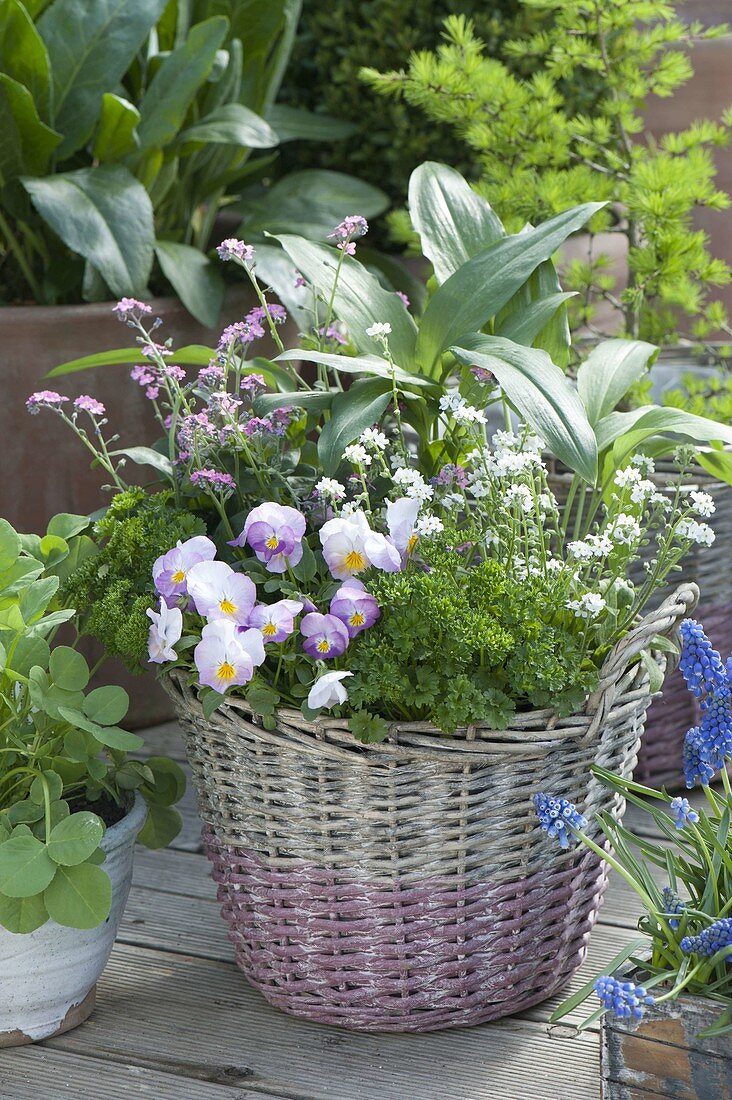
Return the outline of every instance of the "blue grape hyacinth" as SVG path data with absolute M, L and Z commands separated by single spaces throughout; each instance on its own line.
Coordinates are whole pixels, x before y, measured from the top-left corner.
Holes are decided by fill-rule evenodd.
M 662 891 L 664 907 L 664 916 L 669 917 L 668 924 L 673 929 L 678 929 L 680 922 L 677 916 L 682 914 L 685 908 L 685 904 L 669 886 L 665 886 Z
M 643 1016 L 646 1006 L 654 1005 L 654 999 L 643 986 L 629 981 L 622 982 L 611 976 L 601 976 L 596 979 L 594 989 L 603 1006 L 620 1018 L 628 1018 L 639 1019 Z
M 588 821 L 576 808 L 574 804 L 563 798 L 556 798 L 541 792 L 534 795 L 534 804 L 541 827 L 552 838 L 558 839 L 560 846 L 564 849 L 568 848 L 572 829 L 582 829 L 586 827 Z
M 672 799 L 669 808 L 669 813 L 674 817 L 676 828 L 680 830 L 688 823 L 697 823 L 699 820 L 699 815 L 692 807 L 687 798 L 678 796 Z
M 732 918 L 726 917 L 716 921 L 698 935 L 683 937 L 680 943 L 682 951 L 689 954 L 693 953 L 699 955 L 711 957 L 724 948 L 732 946 Z
M 701 697 L 704 691 L 710 692 L 727 685 L 727 673 L 718 652 L 714 650 L 701 625 L 693 619 L 687 619 L 681 623 L 680 632 L 683 645 L 679 666 L 689 689 L 696 697 Z
M 683 748 L 683 765 L 686 787 L 693 788 L 697 779 L 704 785 L 708 785 L 714 776 L 717 769 L 709 761 L 706 757 L 706 746 L 699 727 L 692 727 L 685 736 Z

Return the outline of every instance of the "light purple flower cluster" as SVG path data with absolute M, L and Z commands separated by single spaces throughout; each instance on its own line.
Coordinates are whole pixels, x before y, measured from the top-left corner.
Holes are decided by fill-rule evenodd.
M 224 371 L 222 367 L 213 361 L 198 372 L 197 379 L 199 386 L 204 389 L 218 389 L 224 382 Z
M 249 395 L 250 399 L 266 389 L 267 384 L 263 376 L 258 373 L 252 372 L 245 375 L 242 379 L 240 385 L 240 390 L 246 394 Z
M 254 258 L 254 248 L 235 238 L 224 239 L 218 246 L 216 250 L 218 255 L 221 260 L 226 261 L 234 260 L 244 264 L 250 264 Z
M 347 215 L 328 236 L 337 241 L 336 247 L 348 255 L 353 256 L 356 250 L 355 240 L 365 235 L 368 231 L 368 224 L 365 218 L 359 215 Z
M 676 829 L 682 829 L 688 823 L 697 823 L 699 820 L 699 815 L 692 807 L 687 798 L 678 796 L 671 800 L 669 811 L 675 820 Z
M 152 313 L 152 308 L 142 301 L 129 297 L 122 297 L 112 309 L 118 320 L 125 323 L 132 324 L 141 320 L 142 316 Z
M 436 477 L 432 479 L 433 483 L 445 487 L 457 486 L 460 488 L 464 488 L 468 485 L 466 469 L 461 465 L 452 464 L 448 463 L 443 466 Z
M 471 374 L 476 378 L 476 380 L 483 384 L 493 384 L 495 381 L 495 377 L 492 372 L 483 367 L 473 366 L 470 369 Z
M 82 394 L 75 398 L 73 403 L 75 410 L 87 412 L 91 417 L 101 417 L 105 416 L 106 410 L 105 406 L 96 399 L 89 395 Z
M 596 979 L 594 989 L 603 1006 L 620 1018 L 629 1018 L 638 1019 L 642 1018 L 646 1007 L 655 1004 L 654 999 L 643 986 L 629 981 L 622 982 L 611 976 L 601 976 Z
M 70 400 L 69 398 L 51 390 L 42 390 L 31 394 L 26 401 L 26 407 L 32 415 L 37 415 L 41 408 L 50 408 L 58 411 L 62 405 Z
M 322 337 L 328 339 L 341 346 L 345 346 L 348 342 L 347 338 L 343 334 L 335 325 L 332 324 L 327 326 L 327 328 L 322 326 L 318 328 L 318 334 Z
M 236 483 L 234 479 L 230 474 L 212 469 L 208 469 L 204 468 L 193 471 L 190 476 L 191 483 L 200 487 L 207 488 L 226 493 L 236 490 Z
M 557 798 L 541 792 L 534 795 L 534 805 L 542 829 L 553 839 L 558 839 L 561 848 L 567 849 L 569 845 L 569 839 L 572 834 L 572 830 L 583 830 L 587 825 L 587 820 L 576 808 L 574 804 L 563 798 Z
M 261 305 L 252 308 L 247 315 L 246 320 L 253 324 L 264 322 L 267 316 L 276 324 L 284 324 L 287 319 L 287 315 L 286 311 L 282 305 L 277 303 L 267 303 L 266 308 Z
M 685 936 L 680 942 L 681 950 L 688 954 L 692 953 L 710 958 L 719 951 L 732 946 L 732 918 L 726 917 L 717 920 L 699 934 L 695 936 Z

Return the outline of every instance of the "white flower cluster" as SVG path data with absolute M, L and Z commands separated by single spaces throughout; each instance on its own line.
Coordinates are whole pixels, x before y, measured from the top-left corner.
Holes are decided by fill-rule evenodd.
M 360 442 L 364 447 L 381 452 L 385 451 L 388 445 L 388 440 L 385 434 L 377 429 L 373 428 L 366 428 L 360 437 Z
M 419 472 L 409 467 L 400 467 L 395 470 L 393 477 L 394 482 L 404 493 L 408 497 L 423 502 L 432 499 L 434 492 L 433 486 L 427 484 Z
M 692 519 L 687 518 L 680 521 L 677 526 L 677 533 L 679 537 L 688 539 L 692 542 L 704 546 L 711 546 L 715 539 L 715 534 L 711 527 L 707 524 L 698 522 Z
M 624 545 L 632 545 L 639 541 L 642 534 L 642 530 L 640 525 L 636 518 L 625 513 L 619 513 L 614 519 L 609 535 L 617 542 Z
M 637 464 L 633 464 L 617 471 L 614 481 L 616 486 L 622 489 L 630 487 L 630 499 L 632 503 L 644 506 L 658 505 L 667 511 L 671 506 L 667 496 L 657 490 L 656 486 L 651 480 L 643 478 L 641 470 Z M 651 460 L 637 454 L 633 459 L 634 463 L 644 462 L 644 472 L 650 468 L 650 472 L 653 472 L 653 464 Z
M 534 498 L 528 486 L 523 484 L 512 484 L 506 490 L 503 499 L 505 506 L 510 509 L 516 504 L 525 515 L 531 514 L 534 510 Z
M 589 534 L 585 540 L 577 540 L 569 543 L 567 547 L 569 555 L 580 561 L 587 561 L 595 559 L 601 559 L 609 555 L 614 547 L 613 541 L 605 531 L 601 535 Z
M 335 479 L 324 477 L 315 485 L 315 493 L 321 501 L 337 502 L 344 499 L 346 495 L 346 489 L 344 485 Z
M 713 515 L 716 509 L 713 497 L 707 493 L 699 491 L 692 491 L 690 495 L 693 503 L 694 510 L 702 517 L 709 517 Z
M 428 536 L 440 533 L 444 530 L 444 525 L 438 517 L 431 515 L 425 515 L 417 519 L 415 527 L 416 532 L 421 536 Z
M 362 444 L 356 443 L 345 447 L 343 454 L 344 458 L 351 463 L 356 466 L 366 467 L 371 465 L 373 460 L 371 455 Z
M 387 336 L 393 331 L 389 322 L 380 323 L 376 322 L 365 330 L 366 334 L 371 337 Z
M 576 616 L 581 618 L 588 619 L 596 618 L 606 607 L 606 602 L 604 598 L 596 593 L 585 593 L 580 599 L 568 601 L 566 605 L 568 609 L 573 611 Z
M 484 424 L 488 422 L 484 413 L 475 407 L 468 404 L 464 398 L 457 394 L 448 394 L 441 398 L 439 404 L 440 410 L 451 415 L 457 424 L 466 424 L 475 423 Z

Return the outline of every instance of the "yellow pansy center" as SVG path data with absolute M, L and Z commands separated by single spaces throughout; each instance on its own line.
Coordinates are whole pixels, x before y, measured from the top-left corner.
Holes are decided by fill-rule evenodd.
M 228 661 L 224 661 L 219 667 L 217 671 L 217 678 L 227 682 L 233 680 L 236 674 L 233 666 Z
M 262 628 L 262 634 L 266 637 L 271 637 L 277 633 L 277 628 L 275 624 L 271 622 L 267 622 Z
M 349 619 L 349 624 L 355 627 L 363 625 L 365 621 L 365 617 L 361 612 L 356 612 L 351 615 Z
M 417 534 L 412 534 L 409 539 L 407 545 L 407 553 L 410 554 L 412 553 L 418 541 L 419 537 Z
M 330 651 L 330 642 L 324 638 L 317 642 L 316 648 L 318 652 L 326 654 Z
M 355 550 L 351 550 L 346 556 L 344 560 L 344 567 L 353 572 L 357 572 L 363 570 L 366 566 L 367 563 L 365 557 L 359 552 Z
M 185 572 L 181 568 L 173 574 L 172 579 L 174 583 L 179 584 L 184 581 L 186 576 Z
M 220 609 L 224 614 L 229 615 L 233 615 L 237 611 L 237 607 L 227 598 L 223 598 L 220 603 Z
M 274 533 L 266 540 L 265 544 L 268 549 L 274 550 L 278 547 L 279 543 L 278 537 Z

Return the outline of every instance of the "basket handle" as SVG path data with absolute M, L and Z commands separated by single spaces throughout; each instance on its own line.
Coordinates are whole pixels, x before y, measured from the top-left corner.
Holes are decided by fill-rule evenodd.
M 593 720 L 585 736 L 590 737 L 595 733 L 614 703 L 618 684 L 633 659 L 652 642 L 653 638 L 660 635 L 673 641 L 677 640 L 679 623 L 692 612 L 699 599 L 699 590 L 696 584 L 687 582 L 682 584 L 655 609 L 647 613 L 640 622 L 615 644 L 607 656 L 601 668 L 598 686 L 588 699 L 585 708 L 585 713 L 592 716 Z

